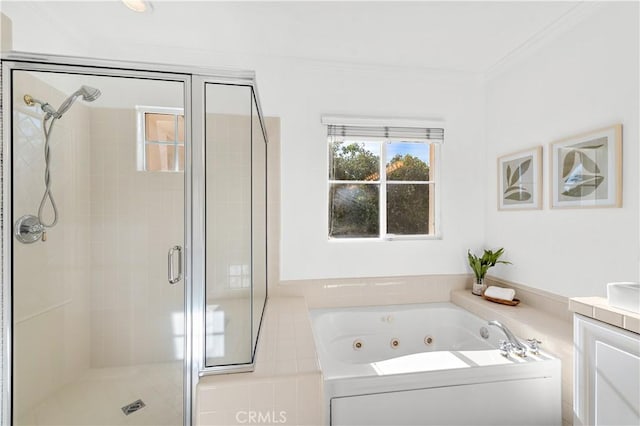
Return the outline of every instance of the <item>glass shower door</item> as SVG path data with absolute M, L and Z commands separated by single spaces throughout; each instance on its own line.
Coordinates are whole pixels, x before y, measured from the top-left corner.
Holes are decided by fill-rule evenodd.
M 252 322 L 251 287 L 252 283 L 251 196 L 251 86 L 205 83 L 205 127 L 206 213 L 205 217 L 206 235 L 206 250 L 205 265 L 206 275 L 205 342 L 206 366 L 227 366 L 252 363 L 252 345 L 251 336 Z
M 13 70 L 12 75 L 12 222 L 17 226 L 12 242 L 13 334 L 13 422 L 18 425 L 84 424 L 89 425 L 183 424 L 183 392 L 185 345 L 185 286 L 181 276 L 184 223 L 185 152 L 187 141 L 185 126 L 185 78 L 167 79 L 149 73 L 118 78 L 95 69 L 91 75 L 43 66 L 37 70 Z
M 205 278 L 204 322 L 205 328 L 204 369 L 208 372 L 244 371 L 252 369 L 267 289 L 266 170 L 266 141 L 255 95 L 252 85 L 232 84 L 203 81 L 205 111 L 203 121 L 204 132 L 205 208 Z

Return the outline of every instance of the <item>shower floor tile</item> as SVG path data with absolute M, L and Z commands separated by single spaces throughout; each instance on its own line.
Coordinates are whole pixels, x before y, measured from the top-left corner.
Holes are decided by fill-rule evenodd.
M 29 412 L 17 415 L 15 425 L 51 426 L 56 425 L 107 425 L 111 426 L 130 425 L 182 425 L 182 362 L 175 363 L 150 364 L 125 367 L 90 369 L 80 379 L 65 386 L 50 396 Z M 143 400 L 146 406 L 128 416 L 124 414 L 121 408 L 139 399 Z

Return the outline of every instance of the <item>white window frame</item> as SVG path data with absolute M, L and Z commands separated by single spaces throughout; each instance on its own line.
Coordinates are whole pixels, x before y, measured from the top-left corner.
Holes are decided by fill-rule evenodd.
M 427 139 L 417 139 L 377 138 L 373 137 L 361 138 L 345 138 L 339 139 L 332 137 L 327 137 L 327 156 L 328 162 L 326 170 L 330 167 L 331 146 L 333 142 L 341 141 L 348 144 L 355 143 L 377 142 L 381 144 L 379 169 L 380 177 L 378 181 L 363 181 L 327 180 L 326 219 L 327 229 L 326 231 L 329 241 L 334 242 L 392 241 L 421 240 L 437 240 L 442 239 L 441 228 L 440 202 L 441 186 L 440 169 L 441 159 L 441 142 Z M 434 232 L 427 234 L 413 234 L 403 235 L 387 233 L 387 181 L 386 177 L 387 149 L 388 143 L 397 143 L 408 142 L 424 144 L 430 147 L 430 162 L 429 166 L 432 180 L 426 181 L 392 181 L 392 184 L 420 184 L 433 185 L 434 192 L 430 209 L 429 230 Z M 331 185 L 340 183 L 363 184 L 379 185 L 379 237 L 333 237 L 329 236 L 330 202 Z M 433 222 L 431 219 L 433 214 Z
M 184 115 L 184 108 L 147 106 L 136 106 L 136 123 L 137 133 L 136 156 L 137 171 L 150 172 L 183 173 L 183 170 L 179 170 L 179 159 L 178 146 L 185 146 L 185 143 L 178 143 L 178 133 L 177 116 Z M 176 115 L 176 126 L 175 143 L 148 142 L 146 139 L 146 126 L 145 113 L 158 114 Z M 176 147 L 174 155 L 175 170 L 157 171 L 149 171 L 146 167 L 146 145 L 150 143 L 162 145 L 172 145 Z

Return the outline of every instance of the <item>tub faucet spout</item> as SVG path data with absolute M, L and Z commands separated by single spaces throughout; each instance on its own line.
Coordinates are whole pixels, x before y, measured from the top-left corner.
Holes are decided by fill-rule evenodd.
M 509 329 L 503 324 L 496 320 L 488 321 L 488 325 L 492 325 L 498 327 L 504 333 L 512 347 L 514 348 L 514 352 L 519 356 L 526 357 L 527 349 L 525 345 L 521 343 Z

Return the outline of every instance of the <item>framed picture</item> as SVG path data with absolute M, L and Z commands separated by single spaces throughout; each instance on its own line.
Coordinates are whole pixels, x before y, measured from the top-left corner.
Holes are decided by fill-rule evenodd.
M 504 156 L 498 158 L 498 210 L 542 209 L 542 165 L 541 161 L 542 155 L 542 146 L 538 146 L 527 150 Z
M 618 124 L 613 126 L 593 131 L 561 140 L 551 144 L 550 162 L 551 208 L 609 207 L 622 207 L 622 125 Z

